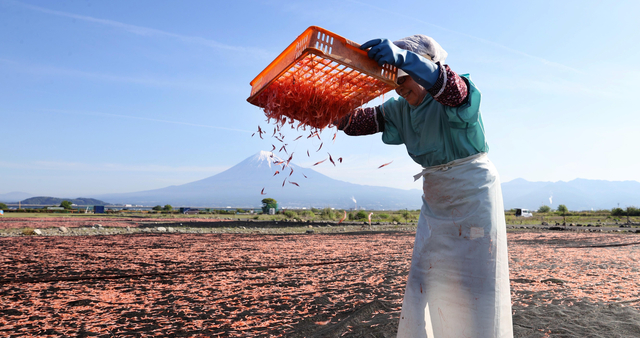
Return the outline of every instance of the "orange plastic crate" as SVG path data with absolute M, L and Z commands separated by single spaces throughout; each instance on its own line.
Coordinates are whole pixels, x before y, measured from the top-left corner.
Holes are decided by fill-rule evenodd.
M 252 90 L 248 102 L 265 109 L 266 116 L 284 124 L 285 116 L 316 128 L 323 128 L 336 118 L 342 117 L 354 109 L 395 88 L 396 84 L 397 71 L 395 67 L 388 65 L 381 67 L 373 60 L 368 57 L 366 52 L 359 49 L 360 45 L 322 28 L 316 26 L 312 26 L 307 29 L 272 62 L 251 82 Z M 293 86 L 309 86 L 313 90 L 323 88 L 316 95 L 329 97 L 332 105 L 331 114 L 327 114 L 326 110 L 311 106 L 305 109 L 317 110 L 317 112 L 302 111 L 293 109 L 279 109 L 280 105 L 286 106 L 290 99 L 280 92 L 284 83 L 289 89 Z M 275 107 L 269 106 L 274 100 L 280 102 Z

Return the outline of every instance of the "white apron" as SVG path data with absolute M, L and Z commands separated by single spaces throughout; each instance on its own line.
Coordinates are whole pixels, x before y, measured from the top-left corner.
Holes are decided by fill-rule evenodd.
M 444 165 L 427 168 L 415 178 L 424 177 L 423 202 L 417 230 L 411 266 L 404 297 L 397 338 L 443 337 L 454 338 L 513 338 L 506 230 L 502 195 L 498 173 L 486 155 L 482 153 Z

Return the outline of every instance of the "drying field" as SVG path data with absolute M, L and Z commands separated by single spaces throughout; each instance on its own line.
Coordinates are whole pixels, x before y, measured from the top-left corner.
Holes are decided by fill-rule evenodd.
M 361 232 L 310 234 L 233 234 L 145 233 L 87 236 L 25 236 L 0 238 L 0 337 L 30 336 L 123 337 L 394 337 L 412 248 L 414 232 Z M 640 337 L 640 294 L 637 282 L 640 278 L 640 236 L 633 234 L 543 232 L 517 231 L 508 234 L 514 311 L 514 329 L 516 337 Z

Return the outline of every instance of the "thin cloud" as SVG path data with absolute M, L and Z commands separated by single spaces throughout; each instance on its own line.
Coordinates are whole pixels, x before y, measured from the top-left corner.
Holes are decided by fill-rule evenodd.
M 228 86 L 216 86 L 204 84 L 200 84 L 194 81 L 178 81 L 170 79 L 162 79 L 151 77 L 141 77 L 125 76 L 102 73 L 89 72 L 77 70 L 47 66 L 29 64 L 25 64 L 11 60 L 0 58 L 0 65 L 4 64 L 8 66 L 8 71 L 19 72 L 41 76 L 61 76 L 81 78 L 102 81 L 106 81 L 137 84 L 141 85 L 157 87 L 173 87 L 200 90 L 209 91 L 216 91 L 228 89 Z
M 436 28 L 445 31 L 466 37 L 492 46 L 509 52 L 515 54 L 537 61 L 543 64 L 567 71 L 582 74 L 583 72 L 574 68 L 555 62 L 517 50 L 483 38 L 460 32 L 424 21 L 414 17 L 391 11 L 366 3 L 355 0 L 346 0 L 359 5 L 366 6 L 383 12 L 401 17 L 425 24 Z
M 201 124 L 185 122 L 150 118 L 134 116 L 116 114 L 96 112 L 86 112 L 72 111 L 56 109 L 46 109 L 45 111 L 57 113 L 96 116 L 118 118 L 123 118 L 140 120 L 173 124 L 191 126 L 206 128 L 241 132 L 248 133 L 252 133 L 253 131 L 231 128 Z
M 134 172 L 138 172 L 177 173 L 202 173 L 213 174 L 221 172 L 229 168 L 224 166 L 178 166 L 178 167 L 159 165 L 135 165 L 116 163 L 89 163 L 75 162 L 53 161 L 35 161 L 28 163 L 22 163 L 4 162 L 0 161 L 0 167 L 14 169 L 41 170 L 81 171 Z
M 151 36 L 172 38 L 186 43 L 202 45 L 216 49 L 229 50 L 243 52 L 250 54 L 258 55 L 261 57 L 267 57 L 268 53 L 262 49 L 224 44 L 217 41 L 195 36 L 191 36 L 168 32 L 162 30 L 146 27 L 128 24 L 112 20 L 98 18 L 53 10 L 16 1 L 5 0 L 6 3 L 10 3 L 30 10 L 61 17 L 65 17 L 115 28 L 123 30 L 141 36 Z

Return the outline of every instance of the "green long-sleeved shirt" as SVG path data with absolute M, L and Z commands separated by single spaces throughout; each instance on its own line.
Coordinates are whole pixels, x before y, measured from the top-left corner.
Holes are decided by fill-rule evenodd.
M 485 138 L 485 133 L 480 111 L 481 94 L 470 79 L 468 74 L 462 74 L 468 84 L 468 98 L 465 103 L 457 107 L 446 106 L 436 101 L 431 95 L 427 95 L 421 104 L 414 107 L 402 98 L 391 98 L 381 106 L 385 121 L 382 141 L 386 144 L 396 145 L 405 144 L 408 153 L 413 160 L 424 167 L 428 167 L 443 164 L 482 152 L 488 152 L 489 148 Z

